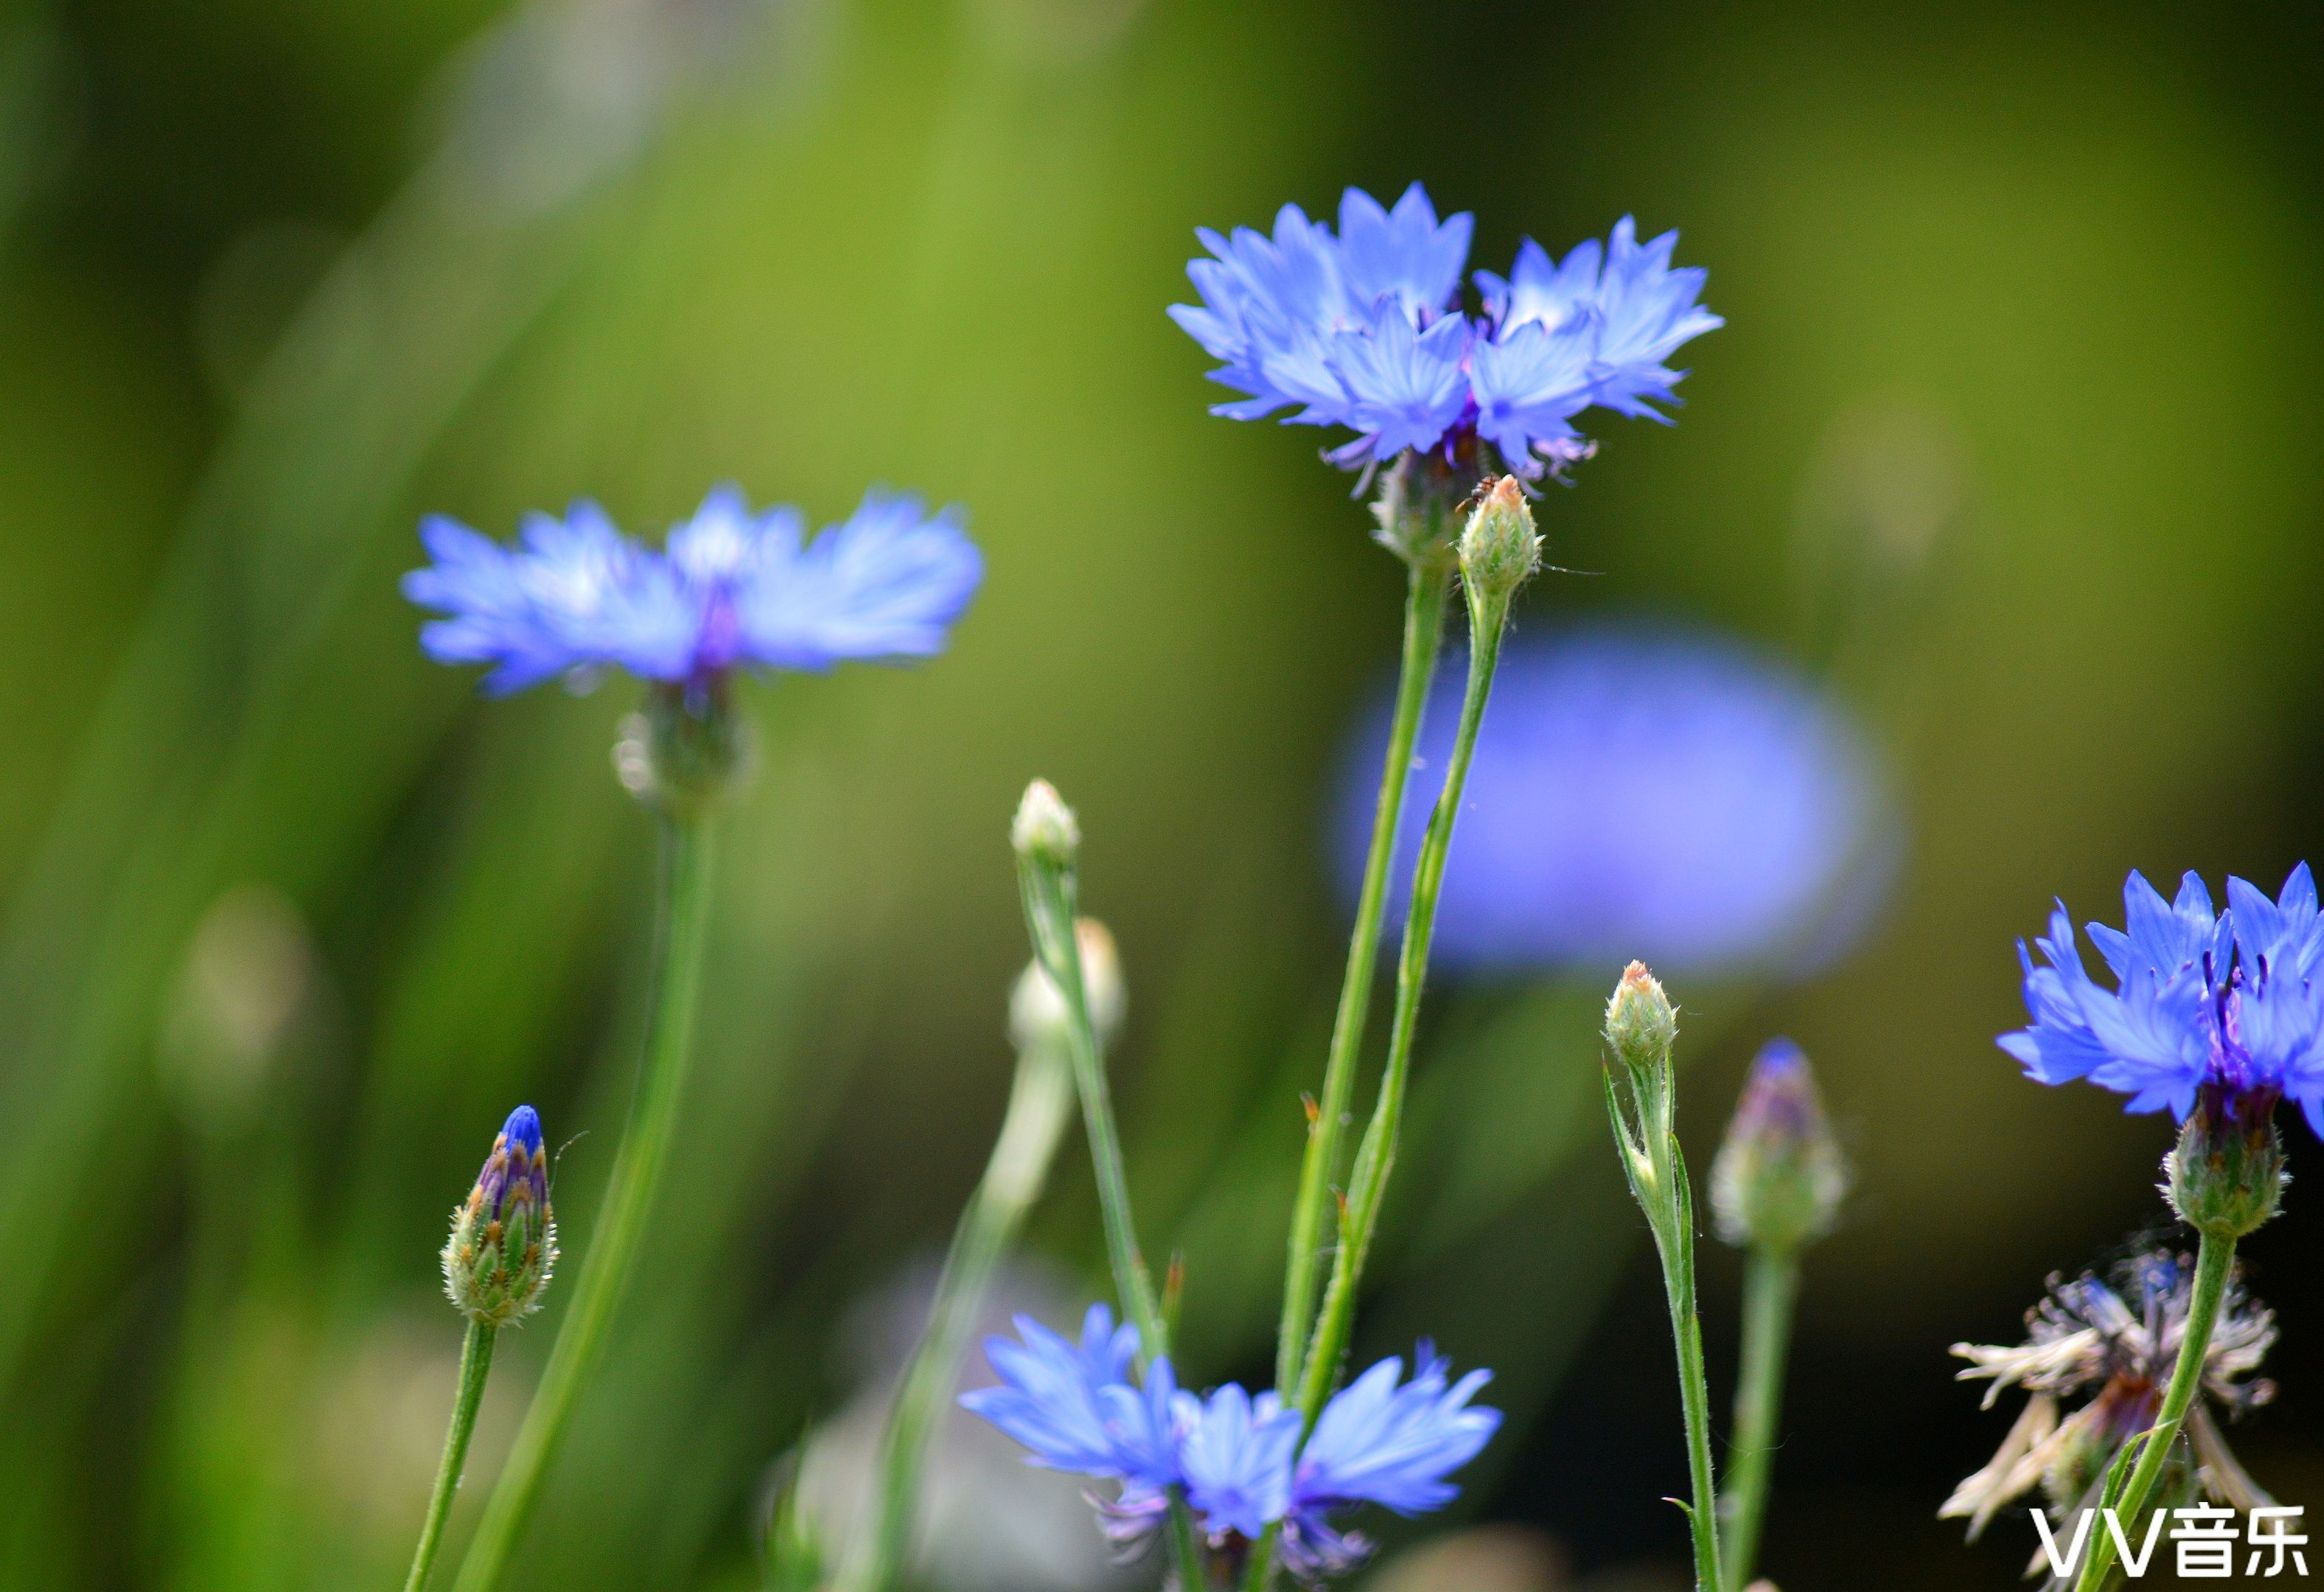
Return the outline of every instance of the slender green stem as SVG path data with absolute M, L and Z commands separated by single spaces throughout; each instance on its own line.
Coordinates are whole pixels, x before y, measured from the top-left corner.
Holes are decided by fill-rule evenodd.
M 493 1357 L 498 1330 L 480 1321 L 471 1321 L 464 1341 L 455 1404 L 434 1488 L 405 1587 L 405 1592 L 422 1592 L 438 1555 L 443 1530 L 457 1489 Z
M 1697 1308 L 1693 1210 L 1690 1178 L 1674 1128 L 1675 1091 L 1667 1033 L 1643 1054 L 1624 1046 L 1640 1043 L 1637 1029 L 1618 1036 L 1618 1012 L 1609 1005 L 1608 1034 L 1616 1049 L 1624 1082 L 1618 1084 L 1614 1067 L 1604 1075 L 1607 1107 L 1627 1178 L 1655 1238 L 1670 1311 L 1691 1472 L 1692 1503 L 1686 1506 L 1695 1558 L 1698 1592 L 1720 1592 L 1727 1584 L 1721 1570 L 1715 1477 L 1710 1434 L 1710 1406 Z
M 1717 1532 L 1716 1491 L 1710 1431 L 1710 1403 L 1696 1300 L 1692 1208 L 1687 1175 L 1674 1139 L 1670 1142 L 1671 1164 L 1675 1173 L 1677 1219 L 1668 1237 L 1657 1232 L 1673 1327 L 1689 1453 L 1692 1501 L 1689 1514 L 1693 1539 L 1699 1592 L 1720 1592 L 1725 1585 Z
M 1020 1055 L 1002 1127 L 979 1187 L 964 1210 L 936 1288 L 930 1320 L 900 1385 L 886 1428 L 871 1529 L 860 1535 L 835 1584 L 840 1592 L 889 1592 L 907 1559 L 928 1440 L 955 1379 L 961 1357 L 982 1310 L 993 1275 L 1046 1179 L 1075 1088 L 1066 1054 L 1053 1044 L 1034 1044 Z
M 1416 859 L 1400 955 L 1388 1054 L 1375 1106 L 1351 1172 L 1330 1277 L 1296 1384 L 1298 1406 L 1304 1413 L 1303 1445 L 1337 1380 L 1351 1329 L 1358 1288 L 1393 1164 L 1445 860 L 1498 659 L 1508 612 L 1507 595 L 1485 601 L 1470 593 L 1471 656 L 1462 709 L 1445 778 Z M 1272 1578 L 1279 1532 L 1273 1525 L 1250 1555 L 1244 1583 L 1247 1592 L 1262 1592 Z
M 2147 1499 L 2179 1437 L 2182 1424 L 2201 1386 L 2209 1340 L 2232 1270 L 2236 1240 L 2204 1233 L 2200 1241 L 2196 1273 L 2180 1351 L 2169 1386 L 2153 1425 L 2147 1433 L 2135 1467 L 2113 1505 L 2126 1530 L 2134 1530 Z M 2116 1557 L 2110 1535 L 2093 1531 L 2087 1558 L 2076 1585 L 2077 1592 L 2098 1592 L 2106 1583 Z
M 1434 564 L 1413 565 L 1407 588 L 1400 671 L 1370 843 L 1321 1091 L 1303 1160 L 1290 1233 L 1278 1340 L 1277 1386 L 1297 1386 L 1320 1285 L 1331 1182 L 1348 1112 L 1370 1001 L 1386 906 L 1387 885 L 1416 739 L 1443 638 L 1452 572 Z
M 493 1592 L 558 1448 L 582 1387 L 595 1365 L 633 1264 L 670 1145 L 690 1057 L 711 897 L 712 849 L 707 818 L 690 814 L 666 816 L 661 844 L 661 900 L 651 1013 L 637 1092 L 600 1210 L 599 1221 L 546 1369 L 461 1568 L 455 1592 Z
M 1444 866 L 1498 659 L 1507 612 L 1507 598 L 1484 603 L 1471 595 L 1471 657 L 1461 715 L 1446 774 L 1416 860 L 1400 956 L 1389 1047 L 1375 1109 L 1358 1151 L 1350 1180 L 1345 1215 L 1323 1306 L 1303 1366 L 1298 1402 L 1309 1431 L 1337 1381 L 1351 1324 L 1356 1294 L 1394 1162 Z
M 1095 1175 L 1111 1266 L 1125 1311 L 1139 1332 L 1139 1366 L 1170 1354 L 1167 1325 L 1139 1246 L 1103 1058 L 1089 1008 L 1076 932 L 1076 883 L 1070 866 L 1058 867 L 1035 856 L 1025 856 L 1019 865 L 1020 892 L 1033 949 L 1043 968 L 1062 996 L 1067 1011 L 1067 1045 Z M 1185 1592 L 1201 1592 L 1207 1580 L 1193 1518 L 1182 1498 L 1173 1495 L 1169 1531 Z
M 1725 1533 L 1721 1569 L 1736 1586 L 1748 1586 L 1754 1569 L 1770 1485 L 1799 1273 L 1796 1253 L 1754 1247 L 1747 1256 L 1743 1334 L 1728 1490 L 1722 1502 Z

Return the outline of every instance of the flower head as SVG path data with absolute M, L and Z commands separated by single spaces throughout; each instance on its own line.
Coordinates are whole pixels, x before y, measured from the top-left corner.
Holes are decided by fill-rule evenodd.
M 964 1394 L 961 1403 L 1028 1449 L 1028 1461 L 1052 1468 L 1113 1477 L 1130 1477 L 1133 1468 L 1123 1457 L 1130 1451 L 1120 1425 L 1124 1411 L 1108 1408 L 1107 1389 L 1126 1389 L 1139 1339 L 1134 1327 L 1115 1327 L 1110 1309 L 1101 1302 L 1089 1307 L 1078 1344 L 1068 1340 L 1025 1315 L 1015 1318 L 1020 1342 L 995 1337 L 985 1343 L 987 1357 L 1001 1385 Z
M 451 1235 L 440 1256 L 448 1296 L 466 1316 L 495 1328 L 512 1323 L 536 1310 L 558 1257 L 554 1216 L 549 1197 L 548 1162 L 539 1118 L 532 1106 L 521 1105 L 510 1114 L 464 1203 L 454 1212 Z
M 1002 1385 L 965 1394 L 961 1402 L 1026 1445 L 1029 1462 L 1119 1481 L 1120 1495 L 1097 1503 L 1106 1534 L 1125 1550 L 1142 1546 L 1158 1528 L 1176 1488 L 1213 1545 L 1233 1550 L 1282 1521 L 1285 1563 L 1310 1581 L 1355 1564 L 1370 1551 L 1362 1537 L 1337 1529 L 1333 1517 L 1370 1502 L 1409 1514 L 1442 1506 L 1458 1492 L 1444 1477 L 1476 1455 L 1499 1424 L 1499 1413 L 1470 1403 L 1490 1374 L 1477 1370 L 1451 1384 L 1449 1364 L 1422 1344 L 1407 1383 L 1400 1358 L 1380 1362 L 1325 1403 L 1304 1451 L 1300 1448 L 1301 1415 L 1271 1391 L 1255 1395 L 1231 1383 L 1204 1396 L 1179 1387 L 1168 1359 L 1158 1357 L 1133 1382 L 1136 1334 L 1099 1304 L 1090 1311 L 1079 1347 L 1019 1317 L 1020 1343 L 991 1339 L 986 1355 Z
M 1344 468 L 1388 461 L 1406 450 L 1459 459 L 1487 441 L 1512 472 L 1532 479 L 1580 456 L 1574 417 L 1592 406 L 1662 419 L 1653 402 L 1676 402 L 1673 388 L 1683 374 L 1665 363 L 1683 344 L 1723 323 L 1697 303 L 1705 272 L 1670 266 L 1675 232 L 1639 245 L 1630 217 L 1618 223 L 1606 246 L 1585 242 L 1558 263 L 1527 239 L 1509 279 L 1478 271 L 1481 314 L 1462 308 L 1460 290 L 1473 225 L 1466 212 L 1442 220 L 1417 182 L 1389 210 L 1356 188 L 1342 195 L 1337 232 L 1286 204 L 1269 235 L 1249 228 L 1196 233 L 1210 254 L 1188 264 L 1201 304 L 1172 306 L 1172 317 L 1222 363 L 1211 376 L 1242 395 L 1213 411 L 1246 420 L 1289 410 L 1288 422 L 1346 428 L 1359 434 L 1329 456 Z
M 1471 972 L 1614 964 L 1636 955 L 1670 974 L 1809 969 L 1841 952 L 1868 924 L 1884 896 L 1896 847 L 1893 818 L 1869 745 L 1842 708 L 1792 670 L 1719 637 L 1650 626 L 1600 623 L 1508 644 L 1496 675 L 1488 727 L 1474 755 L 1460 819 L 1462 840 L 1445 869 L 1434 942 L 1436 965 Z M 1351 900 L 1361 873 L 1390 714 L 1383 694 L 1343 760 L 1332 833 L 1334 871 Z M 1462 682 L 1442 680 L 1427 706 L 1399 846 L 1410 856 L 1448 763 Z M 1398 869 L 1392 913 L 1401 911 L 1407 870 Z
M 1443 1478 L 1479 1453 L 1501 1423 L 1500 1412 L 1470 1403 L 1491 1375 L 1480 1368 L 1450 1383 L 1450 1364 L 1424 1341 L 1415 1352 L 1413 1378 L 1399 1385 L 1404 1362 L 1396 1357 L 1379 1362 L 1326 1403 L 1298 1460 L 1283 1541 L 1286 1562 L 1296 1573 L 1310 1580 L 1354 1562 L 1370 1550 L 1360 1534 L 1337 1531 L 1332 1517 L 1363 1503 L 1375 1503 L 1406 1516 L 1441 1507 L 1457 1496 L 1458 1488 Z
M 403 591 L 413 603 L 445 615 L 422 629 L 422 648 L 438 662 L 490 664 L 486 690 L 505 694 L 560 675 L 587 680 L 594 670 L 615 667 L 642 679 L 699 691 L 742 667 L 825 671 L 842 660 L 920 658 L 937 652 L 982 578 L 982 559 L 953 509 L 929 514 L 918 498 L 873 491 L 846 520 L 809 539 L 804 514 L 787 505 L 753 512 L 737 488 L 719 486 L 656 553 L 625 537 L 595 503 L 577 502 L 563 518 L 529 514 L 517 546 L 504 546 L 441 515 L 422 521 L 421 537 L 433 562 L 404 577 Z
M 2135 870 L 2125 885 L 2126 926 L 2085 925 L 2117 984 L 2110 990 L 2089 977 L 2062 901 L 2054 907 L 2048 935 L 2034 941 L 2044 966 L 2020 943 L 2025 1004 L 2034 1021 L 1998 1041 L 2034 1081 L 2052 1085 L 2082 1079 L 2130 1097 L 2126 1109 L 2135 1113 L 2168 1109 L 2185 1121 L 2207 1086 L 2226 1103 L 2266 1104 L 2283 1095 L 2300 1101 L 2313 1127 L 2324 1133 L 2324 981 L 2315 978 L 2324 934 L 2313 878 L 2304 862 L 2294 869 L 2273 900 L 2241 879 L 2229 879 L 2227 909 L 2218 912 L 2201 879 L 2190 870 L 2169 903 Z
M 2018 1346 L 1956 1344 L 1951 1352 L 1971 1362 L 1960 1379 L 1990 1381 L 1984 1403 L 1989 1408 L 2005 1387 L 2022 1386 L 2032 1396 L 1992 1463 L 1964 1480 L 1940 1511 L 1940 1518 L 1968 1517 L 1972 1541 L 2001 1509 L 2040 1485 L 2056 1514 L 2069 1520 L 2089 1503 L 2122 1444 L 2150 1426 L 2183 1340 L 2195 1271 L 2191 1258 L 2160 1249 L 2139 1255 L 2116 1267 L 2109 1280 L 2088 1273 L 2069 1282 L 2052 1275 L 2046 1296 L 2027 1316 L 2027 1338 Z M 2205 1354 L 2203 1381 L 2186 1424 L 2196 1466 L 2192 1477 L 2214 1501 L 2245 1508 L 2269 1503 L 2227 1448 L 2212 1410 L 2239 1414 L 2273 1398 L 2273 1384 L 2252 1377 L 2277 1336 L 2272 1312 L 2248 1297 L 2239 1278 L 2231 1278 Z M 2061 1420 L 2061 1403 L 2088 1392 L 2089 1401 Z

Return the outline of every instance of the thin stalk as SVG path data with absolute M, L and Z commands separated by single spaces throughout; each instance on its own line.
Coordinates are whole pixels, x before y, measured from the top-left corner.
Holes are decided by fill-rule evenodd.
M 628 1279 L 670 1146 L 691 1054 L 711 896 L 712 849 L 708 819 L 695 814 L 665 816 L 661 844 L 661 884 L 651 1013 L 636 1096 L 601 1208 L 599 1222 L 545 1371 L 461 1568 L 455 1592 L 493 1592 L 558 1449 L 582 1386 L 591 1372 Z
M 1300 1441 L 1304 1445 L 1337 1380 L 1351 1327 L 1357 1292 L 1395 1156 L 1444 864 L 1498 660 L 1508 610 L 1508 596 L 1482 600 L 1472 589 L 1470 593 L 1471 656 L 1461 714 L 1446 774 L 1416 860 L 1401 949 L 1388 1054 L 1375 1107 L 1352 1168 L 1330 1278 L 1296 1386 L 1304 1421 Z M 1244 1582 L 1247 1592 L 1263 1592 L 1273 1576 L 1279 1529 L 1272 1525 L 1250 1555 Z
M 2134 1529 L 2149 1495 L 2177 1440 L 2185 1418 L 2200 1388 L 2209 1341 L 2232 1269 L 2236 1240 L 2205 1233 L 2200 1237 L 2196 1272 L 2182 1341 L 2172 1376 L 2154 1424 L 2145 1435 L 2136 1466 L 2113 1505 L 2126 1530 Z M 2095 1531 L 2075 1592 L 2099 1592 L 2116 1560 L 2110 1534 Z
M 1716 1487 L 1710 1432 L 1710 1403 L 1696 1298 L 1692 1210 L 1689 1181 L 1674 1140 L 1669 1142 L 1677 1193 L 1675 1220 L 1669 1240 L 1656 1232 L 1672 1321 L 1689 1455 L 1692 1503 L 1689 1511 L 1700 1592 L 1720 1592 L 1728 1584 L 1722 1570 L 1716 1518 Z
M 471 1321 L 463 1344 L 455 1404 L 433 1491 L 405 1587 L 405 1592 L 423 1592 L 438 1554 L 443 1531 L 462 1476 L 465 1461 L 493 1357 L 498 1329 L 481 1321 Z
M 1410 567 L 1398 682 L 1368 851 L 1320 1095 L 1303 1160 L 1289 1238 L 1278 1344 L 1277 1387 L 1290 1388 L 1299 1384 L 1303 1353 L 1314 1320 L 1331 1182 L 1348 1113 L 1370 1006 L 1386 908 L 1387 886 L 1416 742 L 1443 638 L 1452 572 L 1424 562 Z
M 1344 1218 L 1325 1296 L 1303 1366 L 1298 1402 L 1310 1431 L 1338 1377 L 1351 1324 L 1356 1294 L 1395 1157 L 1445 861 L 1497 664 L 1507 612 L 1507 597 L 1484 602 L 1471 594 L 1471 658 L 1461 715 L 1445 778 L 1416 860 L 1398 967 L 1396 1002 L 1388 1051 L 1378 1097 L 1351 1175 Z
M 1075 1089 L 1066 1054 L 1053 1044 L 1034 1044 L 1021 1053 L 1000 1134 L 980 1184 L 964 1210 L 938 1282 L 928 1323 L 899 1389 L 884 1437 L 872 1528 L 861 1535 L 835 1584 L 840 1592 L 888 1592 L 907 1559 L 928 1440 L 954 1381 L 963 1351 L 982 1311 L 991 1279 L 1046 1179 Z
M 1730 1583 L 1748 1587 L 1755 1567 L 1771 1478 L 1799 1273 L 1796 1253 L 1754 1246 L 1746 1260 L 1745 1310 L 1728 1491 L 1722 1502 L 1725 1531 L 1721 1567 Z
M 1070 866 L 1059 867 L 1028 855 L 1019 862 L 1020 891 L 1033 950 L 1066 1006 L 1066 1041 L 1096 1180 L 1111 1268 L 1126 1312 L 1139 1330 L 1140 1367 L 1170 1353 L 1168 1327 L 1139 1246 L 1107 1077 L 1088 1003 L 1076 932 L 1076 886 Z M 1184 1592 L 1199 1592 L 1207 1583 L 1194 1523 L 1182 1498 L 1173 1492 L 1169 1531 Z

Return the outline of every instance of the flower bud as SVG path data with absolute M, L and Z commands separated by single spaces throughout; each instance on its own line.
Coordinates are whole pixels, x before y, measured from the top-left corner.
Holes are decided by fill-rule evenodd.
M 1077 920 L 1075 927 L 1085 1001 L 1100 1046 L 1110 1045 L 1119 1033 L 1126 1013 L 1126 994 L 1117 949 L 1111 934 L 1099 921 L 1085 917 Z M 1009 1026 L 1012 1043 L 1020 1050 L 1065 1044 L 1070 1017 L 1062 994 L 1037 960 L 1028 965 L 1014 986 L 1010 1001 Z
M 1080 839 L 1077 822 L 1072 810 L 1065 805 L 1056 789 L 1046 780 L 1035 779 L 1027 787 L 1010 829 L 1012 844 L 1021 860 L 1043 862 L 1054 867 L 1070 867 L 1075 860 Z
M 2174 1149 L 2166 1158 L 2164 1192 L 2180 1218 L 2206 1237 L 2234 1241 L 2250 1233 L 2276 1215 L 2286 1179 L 2282 1149 L 2273 1118 L 2277 1091 L 2266 1088 L 2230 1092 L 2218 1082 L 2203 1085 Z
M 537 1112 L 527 1104 L 511 1113 L 466 1202 L 454 1212 L 451 1236 L 441 1256 L 447 1290 L 455 1305 L 473 1321 L 498 1329 L 536 1310 L 558 1256 L 555 1223 L 549 1197 L 547 1157 Z
M 1675 1010 L 1659 982 L 1640 962 L 1633 961 L 1628 965 L 1607 1008 L 1604 1035 L 1611 1047 L 1632 1073 L 1653 1072 L 1667 1066 L 1677 1027 Z
M 1730 1245 L 1788 1253 L 1831 1231 L 1851 1182 L 1851 1172 L 1831 1132 L 1808 1060 L 1795 1044 L 1780 1038 L 1766 1044 L 1754 1061 L 1729 1131 L 1712 1168 L 1711 1198 L 1720 1238 Z
M 1522 488 L 1515 476 L 1502 476 L 1486 487 L 1478 500 L 1459 541 L 1459 557 L 1463 582 L 1474 595 L 1506 599 L 1539 568 L 1541 555 L 1540 539 Z

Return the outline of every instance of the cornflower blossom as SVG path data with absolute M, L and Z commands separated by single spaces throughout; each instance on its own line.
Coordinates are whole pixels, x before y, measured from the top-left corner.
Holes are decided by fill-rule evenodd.
M 1871 749 L 1844 710 L 1794 671 L 1721 638 L 1671 629 L 1601 623 L 1508 645 L 1499 666 L 1487 729 L 1476 750 L 1439 905 L 1434 950 L 1436 965 L 1464 971 L 1511 971 L 1631 958 L 1700 974 L 1752 969 L 1804 971 L 1841 953 L 1871 921 L 1887 891 L 1900 844 Z M 1351 742 L 1338 781 L 1331 861 L 1350 900 L 1360 878 L 1389 713 L 1383 700 Z M 1449 759 L 1462 681 L 1440 678 L 1428 704 L 1398 843 L 1405 856 L 1416 849 Z M 1410 888 L 1400 867 L 1390 914 L 1401 914 Z
M 2006 1387 L 2023 1387 L 2031 1396 L 1991 1463 L 1964 1480 L 1939 1512 L 1940 1518 L 1968 1517 L 1972 1541 L 2001 1510 L 2040 1486 L 2061 1523 L 2090 1505 L 2123 1442 L 2151 1427 L 2182 1342 L 2196 1271 L 2191 1258 L 2164 1250 L 2137 1256 L 2116 1267 L 2110 1282 L 2088 1273 L 2070 1281 L 2052 1275 L 2046 1297 L 2027 1316 L 2027 1337 L 2020 1345 L 1954 1345 L 1951 1352 L 1971 1363 L 1959 1377 L 1990 1381 L 1983 1404 L 1989 1409 Z M 2237 1415 L 2272 1400 L 2273 1385 L 2253 1376 L 2277 1337 L 2273 1313 L 2248 1296 L 2236 1277 L 2229 1281 L 2204 1358 L 2202 1382 L 2186 1427 L 2199 1485 L 2213 1501 L 2244 1510 L 2272 1504 L 2229 1450 L 2213 1410 Z M 2061 1418 L 2063 1403 L 2087 1392 L 2089 1400 Z
M 701 697 L 742 667 L 825 672 L 842 660 L 920 658 L 937 652 L 982 579 L 982 558 L 952 508 L 930 514 L 918 498 L 873 490 L 846 520 L 809 539 L 805 514 L 788 504 L 754 511 L 733 485 L 715 488 L 657 553 L 624 536 L 595 502 L 578 501 L 562 516 L 527 514 L 517 546 L 505 546 L 442 515 L 423 520 L 420 535 L 433 563 L 404 576 L 403 592 L 415 603 L 447 616 L 423 627 L 422 648 L 438 662 L 489 664 L 485 690 L 499 695 L 562 676 L 585 687 L 608 667 Z
M 1665 363 L 1687 341 L 1724 323 L 1697 302 L 1706 272 L 1671 267 L 1675 232 L 1639 244 L 1633 219 L 1625 216 L 1604 244 L 1590 239 L 1557 260 L 1527 238 L 1508 277 L 1478 271 L 1479 312 L 1463 309 L 1461 290 L 1474 222 L 1466 212 L 1441 220 L 1417 181 L 1388 210 L 1357 188 L 1343 193 L 1336 230 L 1287 204 L 1277 213 L 1272 235 L 1240 226 L 1228 235 L 1197 229 L 1208 254 L 1187 266 L 1201 304 L 1171 306 L 1169 313 L 1221 364 L 1211 378 L 1245 396 L 1213 407 L 1214 414 L 1250 420 L 1289 409 L 1286 422 L 1345 428 L 1359 434 L 1326 456 L 1345 469 L 1387 463 L 1406 450 L 1486 471 L 1477 444 L 1489 444 L 1510 472 L 1534 480 L 1589 453 L 1573 419 L 1592 406 L 1668 422 L 1655 404 L 1679 402 L 1673 389 L 1683 374 Z
M 1284 1562 L 1299 1578 L 1312 1581 L 1354 1566 L 1370 1551 L 1362 1536 L 1339 1528 L 1336 1518 L 1369 1502 L 1410 1515 L 1443 1506 L 1459 1490 L 1444 1477 L 1478 1453 L 1500 1423 L 1499 1412 L 1471 1403 L 1490 1374 L 1478 1369 L 1452 1384 L 1449 1363 L 1422 1344 L 1408 1381 L 1400 1357 L 1380 1361 L 1327 1402 L 1302 1450 L 1300 1413 L 1270 1391 L 1255 1395 L 1231 1383 L 1206 1396 L 1178 1387 L 1168 1360 L 1160 1357 L 1133 1384 L 1137 1334 L 1100 1302 L 1090 1307 L 1077 1344 L 1022 1316 L 1017 1321 L 1020 1341 L 989 1339 L 986 1356 L 1001 1382 L 962 1395 L 962 1403 L 1027 1447 L 1028 1463 L 1119 1481 L 1119 1496 L 1097 1502 L 1105 1531 L 1123 1549 L 1140 1547 L 1158 1527 L 1176 1487 L 1215 1547 L 1249 1543 L 1279 1521 Z
M 2064 903 L 2055 904 L 2048 935 L 2034 942 L 2046 965 L 2038 965 L 2021 940 L 2024 999 L 2034 1022 L 1997 1041 L 2034 1081 L 2056 1085 L 2080 1078 L 2127 1096 L 2129 1112 L 2171 1111 L 2183 1122 L 2204 1090 L 2260 1117 L 2282 1096 L 2298 1100 L 2312 1127 L 2324 1134 L 2324 982 L 2315 977 L 2324 948 L 2324 925 L 2310 870 L 2303 862 L 2293 870 L 2274 900 L 2239 878 L 2227 880 L 2228 908 L 2218 912 L 2201 879 L 2190 870 L 2169 903 L 2135 870 L 2125 882 L 2125 929 L 2091 922 L 2086 929 L 2118 984 L 2110 991 L 2089 976 Z

